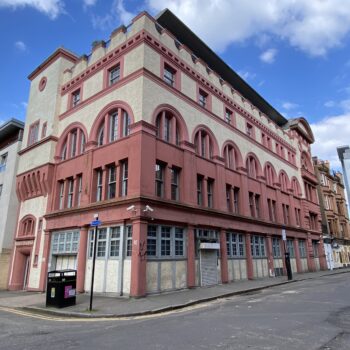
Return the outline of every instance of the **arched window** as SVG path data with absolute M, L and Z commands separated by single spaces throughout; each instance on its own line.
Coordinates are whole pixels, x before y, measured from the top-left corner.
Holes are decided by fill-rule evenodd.
M 283 172 L 281 172 L 280 177 L 281 190 L 285 192 L 289 191 L 288 190 L 288 179 L 287 175 Z
M 237 167 L 237 154 L 236 149 L 231 145 L 229 144 L 225 146 L 224 151 L 225 166 L 228 168 L 235 170 Z
M 292 181 L 292 186 L 293 194 L 297 196 L 301 195 L 300 194 L 300 186 L 298 180 L 295 178 L 293 178 Z
M 196 149 L 196 153 L 201 156 L 205 158 L 211 159 L 213 155 L 213 143 L 210 135 L 203 129 L 199 129 L 196 134 L 194 141 Z
M 112 142 L 118 139 L 129 135 L 130 131 L 130 118 L 128 114 L 125 110 L 121 108 L 117 108 L 107 113 L 100 123 L 97 134 L 97 142 L 98 146 L 100 146 L 107 143 Z
M 158 114 L 156 119 L 157 137 L 167 142 L 179 145 L 180 141 L 180 132 L 179 123 L 177 119 L 174 114 L 169 111 L 164 110 Z
M 273 168 L 270 164 L 266 164 L 265 168 L 265 172 L 266 184 L 270 186 L 274 186 L 275 178 L 275 173 Z
M 252 178 L 256 179 L 257 177 L 257 164 L 255 158 L 253 156 L 249 156 L 247 159 L 246 165 L 247 171 L 247 175 Z
M 35 222 L 35 221 L 34 217 L 30 216 L 25 216 L 21 221 L 19 226 L 18 237 L 34 236 Z
M 85 136 L 83 131 L 81 128 L 77 127 L 69 131 L 64 140 L 60 156 L 61 160 L 65 160 L 76 156 L 82 154 L 85 150 Z

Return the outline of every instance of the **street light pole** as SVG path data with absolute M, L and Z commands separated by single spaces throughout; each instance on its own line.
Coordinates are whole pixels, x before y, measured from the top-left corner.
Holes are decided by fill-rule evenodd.
M 90 291 L 90 302 L 89 311 L 92 311 L 93 297 L 94 282 L 95 264 L 96 259 L 97 243 L 98 226 L 100 222 L 99 222 L 97 213 L 94 217 L 95 219 L 92 223 L 94 227 L 95 225 L 94 234 L 93 244 L 94 248 L 93 250 L 92 269 L 91 286 Z
M 288 250 L 287 251 L 286 236 L 286 230 L 284 229 L 282 229 L 282 239 L 284 243 L 284 244 L 285 262 L 288 279 L 288 280 L 292 280 L 292 271 L 290 261 L 290 254 Z

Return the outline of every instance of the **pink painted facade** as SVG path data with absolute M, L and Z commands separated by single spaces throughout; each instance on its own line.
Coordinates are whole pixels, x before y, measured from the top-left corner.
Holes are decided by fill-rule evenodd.
M 191 52 L 191 42 L 180 44 L 175 39 L 178 34 L 158 23 L 145 12 L 134 18 L 131 31 L 119 30 L 113 33 L 108 47 L 104 44 L 94 48 L 89 60 L 80 59 L 61 49 L 31 75 L 33 89 L 45 79 L 45 89 L 36 88 L 28 103 L 35 104 L 42 93 L 49 93 L 51 83 L 60 94 L 51 95 L 59 107 L 48 120 L 39 120 L 39 126 L 45 125 L 45 136 L 21 150 L 22 165 L 17 176 L 17 194 L 21 204 L 8 289 L 22 289 L 25 261 L 30 258 L 29 290 L 45 290 L 47 270 L 76 267 L 78 292 L 88 291 L 91 271 L 92 236 L 89 225 L 97 212 L 102 223 L 98 236 L 96 276 L 96 290 L 139 297 L 155 292 L 278 275 L 285 270 L 283 259 L 282 229 L 286 229 L 293 270 L 300 273 L 325 267 L 321 240 L 320 213 L 316 193 L 317 180 L 311 162 L 310 145 L 313 141 L 312 132 L 305 118 L 287 121 L 275 111 L 269 117 L 265 101 L 253 95 L 251 102 L 240 92 L 243 82 L 232 85 L 229 76 L 219 76 L 214 67 L 208 68 L 204 58 Z M 27 117 L 29 126 L 42 116 L 35 112 Z M 61 63 L 54 73 L 48 70 Z

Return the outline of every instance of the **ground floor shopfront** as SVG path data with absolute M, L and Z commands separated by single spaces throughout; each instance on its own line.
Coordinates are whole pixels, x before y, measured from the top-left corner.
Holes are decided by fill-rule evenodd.
M 306 232 L 299 229 L 286 228 L 287 240 L 282 242 L 282 228 L 251 220 L 228 220 L 224 217 L 213 218 L 202 212 L 197 215 L 154 206 L 154 213 L 141 215 L 127 212 L 128 203 L 124 207 L 100 209 L 100 216 L 102 223 L 97 232 L 97 247 L 94 291 L 101 293 L 112 293 L 118 295 L 143 296 L 149 294 L 198 286 L 205 286 L 241 280 L 273 277 L 287 274 L 283 255 L 286 248 L 290 254 L 292 271 L 296 273 L 310 272 L 328 268 L 322 240 L 318 234 Z M 72 268 L 77 270 L 77 292 L 89 291 L 91 280 L 93 241 L 94 230 L 87 224 L 93 216 L 92 211 L 57 217 L 47 217 L 45 233 L 39 243 L 30 240 L 16 242 L 13 258 L 12 278 L 9 287 L 13 289 L 45 290 L 47 272 L 51 270 Z M 137 208 L 143 208 L 144 204 L 138 204 Z M 34 250 L 40 255 L 35 257 Z

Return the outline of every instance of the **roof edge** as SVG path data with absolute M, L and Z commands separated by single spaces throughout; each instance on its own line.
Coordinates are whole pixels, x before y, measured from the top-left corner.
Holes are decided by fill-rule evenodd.
M 53 53 L 31 73 L 28 75 L 28 79 L 32 81 L 35 77 L 39 75 L 45 68 L 56 60 L 61 57 L 63 57 L 69 60 L 73 63 L 76 63 L 79 58 L 77 55 L 70 51 L 62 47 L 61 47 L 57 49 Z

